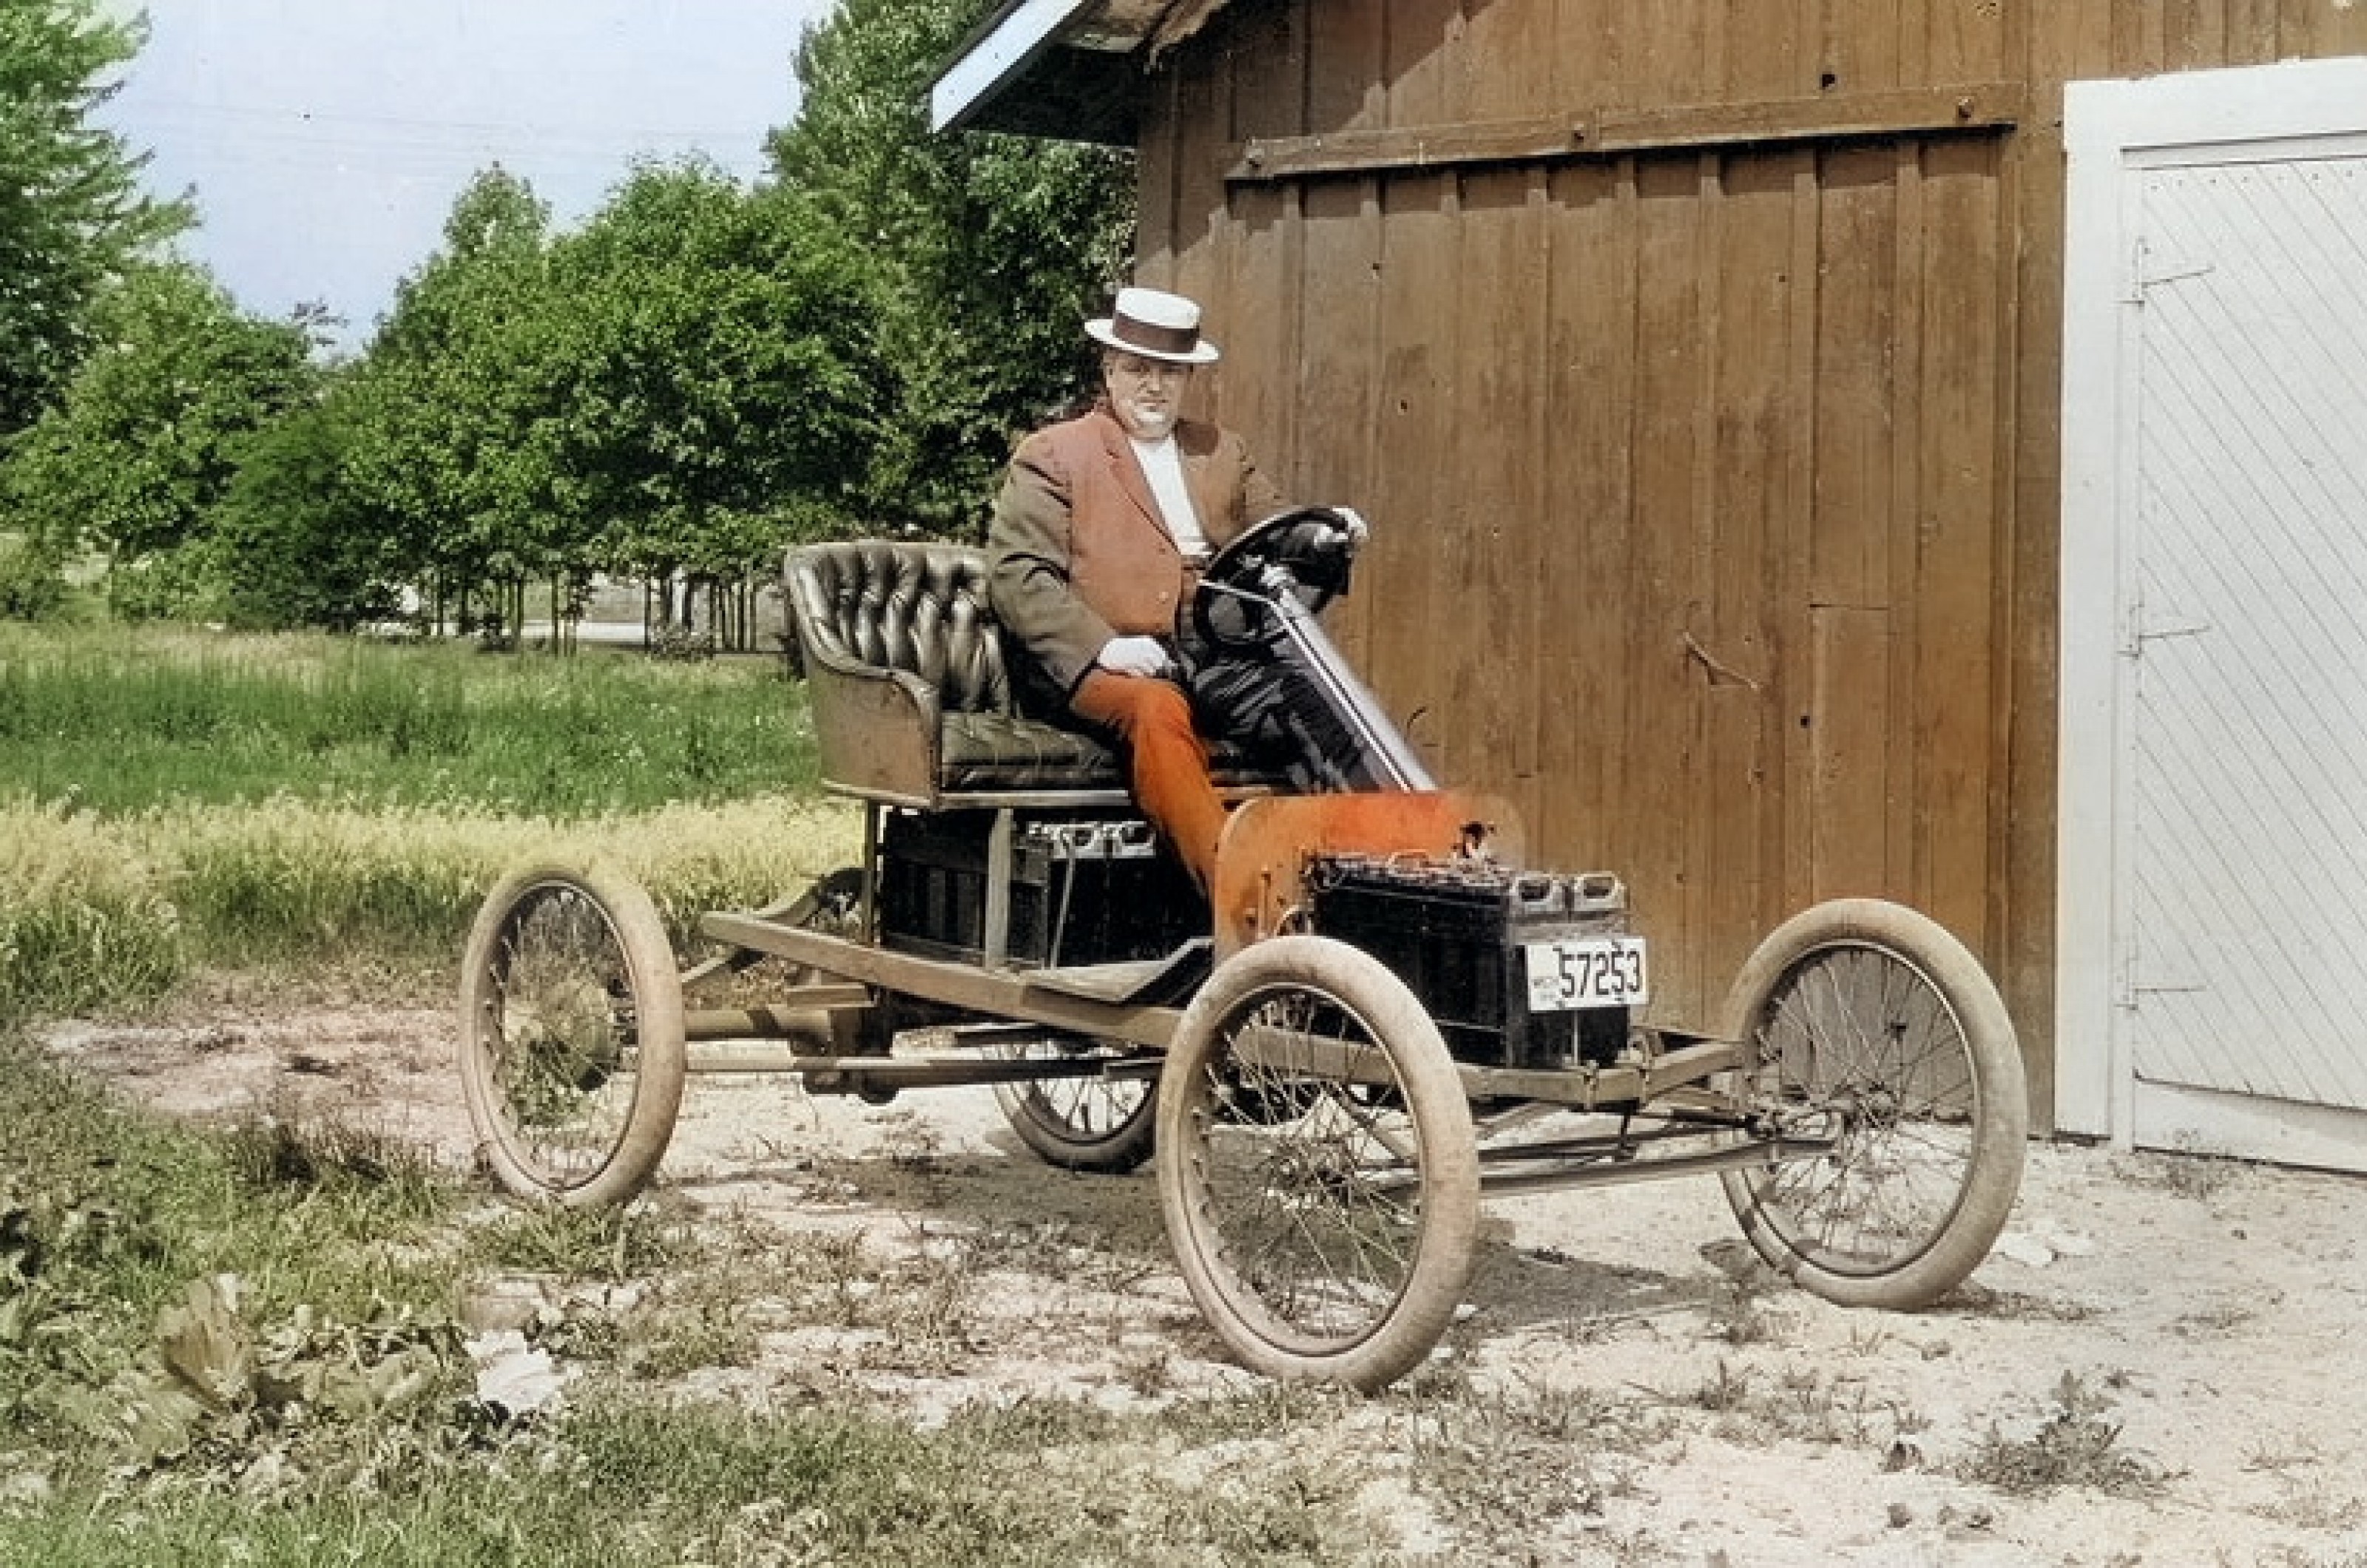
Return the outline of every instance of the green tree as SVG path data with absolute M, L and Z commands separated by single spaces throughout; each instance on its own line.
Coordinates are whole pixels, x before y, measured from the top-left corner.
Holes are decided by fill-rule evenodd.
M 28 425 L 71 375 L 93 336 L 88 310 L 108 282 L 190 221 L 187 204 L 151 200 L 138 187 L 141 163 L 117 135 L 92 123 L 92 110 L 115 90 L 109 75 L 134 57 L 143 39 L 139 25 L 108 18 L 95 0 L 0 0 L 0 437 Z
M 585 228 L 554 245 L 552 303 L 561 320 L 542 341 L 561 357 L 561 460 L 572 501 L 584 512 L 598 566 L 661 578 L 678 572 L 718 585 L 772 571 L 787 539 L 858 518 L 878 410 L 871 308 L 863 266 L 796 190 L 744 191 L 715 168 L 692 164 L 639 168 Z
M 310 361 L 315 335 L 306 321 L 271 321 L 246 316 L 200 266 L 176 261 L 134 264 L 96 299 L 90 313 L 99 345 L 83 360 L 57 402 L 17 442 L 5 471 L 14 516 L 57 554 L 100 548 L 126 568 L 202 538 L 255 434 L 315 389 L 319 372 Z
M 554 357 L 540 345 L 558 320 L 550 307 L 549 209 L 524 181 L 497 167 L 481 173 L 457 200 L 446 224 L 444 247 L 398 286 L 395 302 L 348 390 L 346 473 L 359 503 L 392 535 L 395 557 L 436 602 L 499 609 L 515 626 L 527 578 L 564 544 L 551 530 L 564 511 L 556 449 L 559 421 Z
M 770 153 L 780 181 L 810 196 L 871 262 L 881 305 L 879 353 L 894 371 L 894 407 L 873 455 L 872 489 L 881 513 L 952 534 L 981 526 L 986 497 L 1014 438 L 1075 394 L 1082 367 L 1078 323 L 1126 274 L 1132 239 L 1133 158 L 1127 152 L 975 132 L 939 136 L 927 130 L 926 93 L 933 77 L 993 0 L 846 0 L 829 21 L 807 35 L 796 66 L 803 95 L 798 118 L 774 137 Z
M 229 615 L 238 625 L 276 629 L 307 626 L 347 632 L 364 622 L 391 618 L 398 611 L 402 571 L 399 537 L 355 483 L 348 464 L 355 405 L 345 384 L 339 381 L 323 399 L 294 409 L 255 438 L 215 517 L 214 538 Z

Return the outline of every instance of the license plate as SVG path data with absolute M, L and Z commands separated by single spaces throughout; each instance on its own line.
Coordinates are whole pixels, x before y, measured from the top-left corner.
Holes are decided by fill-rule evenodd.
M 1648 1000 L 1648 975 L 1645 940 L 1639 937 L 1570 938 L 1525 944 L 1529 1010 L 1533 1012 L 1640 1006 Z

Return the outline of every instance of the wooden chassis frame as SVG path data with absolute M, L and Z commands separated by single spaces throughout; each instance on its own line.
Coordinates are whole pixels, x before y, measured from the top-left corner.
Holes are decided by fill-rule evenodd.
M 1063 972 L 1022 970 L 1008 964 L 1008 930 L 1016 812 L 1021 806 L 1107 806 L 1099 795 L 1033 798 L 999 805 L 990 831 L 985 957 L 977 964 L 895 952 L 878 945 L 876 902 L 883 807 L 868 805 L 859 938 L 807 929 L 786 917 L 787 904 L 753 913 L 709 912 L 699 931 L 740 953 L 782 958 L 832 978 L 792 988 L 770 1006 L 691 1010 L 685 1017 L 694 1072 L 790 1072 L 810 1091 L 887 1099 L 906 1089 L 1153 1075 L 1184 1013 L 1173 1001 L 1090 994 L 1062 982 Z M 1497 1193 L 1617 1183 L 1757 1166 L 1816 1153 L 1823 1145 L 1757 1134 L 1741 1106 L 1715 1084 L 1744 1063 L 1737 1043 L 1675 1031 L 1639 1027 L 1640 1060 L 1547 1069 L 1455 1066 L 1484 1135 L 1541 1111 L 1616 1115 L 1615 1132 L 1483 1146 L 1482 1191 Z M 1288 926 L 1304 855 L 1335 848 L 1400 853 L 1484 823 L 1502 844 L 1518 845 L 1521 828 L 1504 802 L 1451 792 L 1427 795 L 1261 797 L 1237 811 L 1220 858 L 1218 908 L 1236 909 L 1229 938 L 1220 919 L 1216 948 L 1221 956 Z M 863 1015 L 889 996 L 997 1021 L 956 1031 L 956 1051 L 912 1057 L 847 1052 Z M 1001 1039 L 1047 1032 L 1131 1044 L 1134 1054 L 1066 1060 L 990 1056 L 978 1048 Z M 1715 1137 L 1722 1146 L 1670 1154 L 1658 1149 Z

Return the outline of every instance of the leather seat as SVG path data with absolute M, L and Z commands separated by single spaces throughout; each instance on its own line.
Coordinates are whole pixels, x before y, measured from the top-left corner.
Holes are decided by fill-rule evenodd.
M 1115 754 L 1093 737 L 1023 711 L 987 592 L 985 554 L 977 547 L 942 543 L 874 540 L 800 546 L 787 557 L 785 584 L 806 667 L 826 785 L 862 797 L 909 806 L 979 805 L 1082 791 L 1124 795 L 1126 781 Z M 1219 745 L 1213 757 L 1221 784 L 1263 787 L 1281 784 Z

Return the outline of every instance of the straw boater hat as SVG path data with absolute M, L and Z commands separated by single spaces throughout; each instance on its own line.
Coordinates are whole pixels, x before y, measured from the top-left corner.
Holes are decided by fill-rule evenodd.
M 1154 289 L 1130 287 L 1118 289 L 1111 317 L 1090 320 L 1085 324 L 1086 334 L 1105 347 L 1167 362 L 1195 366 L 1212 363 L 1219 357 L 1217 346 L 1199 336 L 1200 307 L 1186 297 Z

